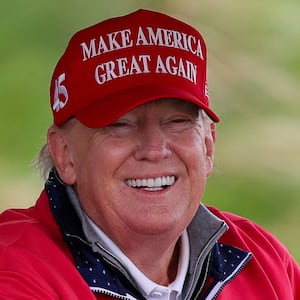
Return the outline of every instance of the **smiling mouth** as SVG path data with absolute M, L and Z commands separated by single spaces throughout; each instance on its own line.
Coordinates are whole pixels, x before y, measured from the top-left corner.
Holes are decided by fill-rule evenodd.
M 124 181 L 127 186 L 134 188 L 138 188 L 143 189 L 149 191 L 160 191 L 164 189 L 173 185 L 176 181 L 176 177 L 174 176 L 163 176 L 154 178 L 132 179 L 127 179 Z

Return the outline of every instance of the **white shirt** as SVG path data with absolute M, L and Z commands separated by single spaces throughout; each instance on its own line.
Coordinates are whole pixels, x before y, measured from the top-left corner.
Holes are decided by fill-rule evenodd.
M 182 233 L 180 240 L 180 254 L 178 266 L 177 273 L 175 280 L 167 286 L 162 286 L 152 281 L 143 274 L 135 265 L 120 249 L 91 219 L 87 218 L 90 224 L 94 229 L 97 234 L 105 244 L 108 249 L 120 260 L 127 269 L 136 282 L 139 286 L 142 292 L 144 297 L 149 300 L 182 300 L 181 294 L 185 278 L 187 273 L 189 262 L 189 257 L 190 253 L 188 235 L 186 230 Z

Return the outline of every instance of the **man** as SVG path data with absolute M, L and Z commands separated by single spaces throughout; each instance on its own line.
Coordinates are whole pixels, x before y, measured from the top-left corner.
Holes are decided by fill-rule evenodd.
M 110 19 L 83 30 L 74 35 L 54 71 L 50 89 L 54 124 L 49 128 L 47 144 L 42 150 L 39 161 L 45 171 L 50 170 L 45 188 L 34 207 L 22 210 L 8 210 L 0 216 L 0 299 L 190 299 L 300 299 L 300 269 L 286 249 L 269 233 L 246 219 L 205 206 L 200 201 L 204 193 L 207 177 L 212 173 L 214 156 L 215 124 L 219 119 L 209 106 L 206 78 L 206 48 L 203 38 L 195 29 L 184 23 L 161 13 L 144 10 L 139 10 L 126 16 Z

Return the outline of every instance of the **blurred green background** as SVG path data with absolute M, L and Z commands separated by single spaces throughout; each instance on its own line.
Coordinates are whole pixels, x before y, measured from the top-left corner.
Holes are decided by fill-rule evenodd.
M 104 0 L 70 1 L 5 0 L 1 2 L 0 17 L 0 134 L 1 138 L 0 159 L 0 211 L 10 207 L 25 207 L 34 203 L 44 184 L 31 164 L 45 140 L 46 129 L 51 123 L 48 90 L 52 70 L 71 36 L 75 31 L 109 17 L 127 13 L 138 8 L 157 9 L 183 19 L 199 29 L 207 41 L 209 60 L 209 85 L 212 104 L 222 120 L 218 127 L 216 159 L 214 173 L 210 178 L 204 202 L 252 219 L 269 230 L 285 244 L 300 263 L 299 219 L 300 207 L 300 103 L 299 99 L 300 61 L 300 0 L 231 0 L 223 1 L 209 0 L 129 1 Z

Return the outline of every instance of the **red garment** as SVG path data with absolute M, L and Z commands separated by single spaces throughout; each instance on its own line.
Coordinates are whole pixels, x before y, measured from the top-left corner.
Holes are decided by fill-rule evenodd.
M 87 284 L 75 268 L 73 258 L 62 238 L 61 234 L 50 210 L 46 193 L 43 193 L 35 206 L 29 209 L 11 210 L 6 211 L 0 215 L 0 300 L 33 300 L 53 300 L 64 299 L 73 300 L 114 299 L 103 295 L 98 294 L 97 297 L 91 292 Z M 222 237 L 220 241 L 253 252 L 253 257 L 245 267 L 220 293 L 216 299 L 221 300 L 228 299 L 233 300 L 242 299 L 269 300 L 276 299 L 285 300 L 300 299 L 300 269 L 284 247 L 273 237 L 258 226 L 247 220 L 229 213 L 221 212 L 214 208 L 209 208 L 215 215 L 227 222 L 229 229 Z
M 246 219 L 230 213 L 221 212 L 214 208 L 209 208 L 213 213 L 225 221 L 229 226 L 229 230 L 221 237 L 220 241 L 229 244 L 251 251 L 253 255 L 252 259 L 238 277 L 233 280 L 226 286 L 217 299 L 219 300 L 252 299 L 261 299 L 300 300 L 300 270 L 299 266 L 286 249 L 275 237 L 271 235 L 259 226 Z

